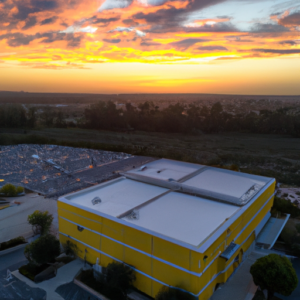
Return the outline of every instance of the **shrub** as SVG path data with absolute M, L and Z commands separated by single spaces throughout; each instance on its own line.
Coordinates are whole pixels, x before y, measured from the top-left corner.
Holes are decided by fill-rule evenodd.
M 17 192 L 16 187 L 12 184 L 7 184 L 3 186 L 0 190 L 1 193 L 8 197 L 12 197 L 17 196 Z
M 57 240 L 55 236 L 48 234 L 42 236 L 30 244 L 26 246 L 24 253 L 27 259 L 31 262 L 38 264 L 54 263 L 56 257 L 60 254 L 60 243 L 58 239 Z
M 170 288 L 164 286 L 161 289 L 158 293 L 155 298 L 155 300 L 194 300 L 197 298 L 186 292 L 182 291 L 178 289 Z
M 119 289 L 124 292 L 130 287 L 135 280 L 136 278 L 133 269 L 123 264 L 115 262 L 113 262 L 109 264 L 108 265 L 105 273 L 107 282 L 112 288 Z
M 77 255 L 77 254 L 79 250 L 76 244 L 75 244 L 69 240 L 67 240 L 67 241 L 63 246 L 64 250 L 67 256 L 68 255 L 75 255 L 73 256 Z
M 51 227 L 52 222 L 54 217 L 47 212 L 49 211 L 41 212 L 37 210 L 38 211 L 36 211 L 30 215 L 28 215 L 28 221 L 32 226 L 32 227 L 34 234 L 39 234 L 43 235 L 48 233 Z
M 261 290 L 268 290 L 268 300 L 271 300 L 275 292 L 287 296 L 289 296 L 298 285 L 298 280 L 296 272 L 293 267 L 291 262 L 284 256 L 280 256 L 276 254 L 270 254 L 266 256 L 258 259 L 251 267 L 250 272 L 253 277 L 253 280 L 256 285 L 260 287 Z
M 26 243 L 25 238 L 21 236 L 16 238 L 15 238 L 5 242 L 0 243 L 0 251 L 8 249 L 19 245 L 22 244 Z
M 272 214 L 279 212 L 287 214 L 291 214 L 291 217 L 294 218 L 300 216 L 300 210 L 297 206 L 293 204 L 290 201 L 277 197 L 274 198 L 274 203 L 272 209 Z
M 19 185 L 16 189 L 17 194 L 20 194 L 24 192 L 24 188 L 20 186 Z
M 36 275 L 37 275 L 47 268 L 48 267 L 50 267 L 46 264 L 40 265 L 38 265 L 31 263 L 26 264 L 28 265 L 24 265 L 19 268 L 19 272 L 23 275 L 30 279 L 30 280 L 34 281 Z

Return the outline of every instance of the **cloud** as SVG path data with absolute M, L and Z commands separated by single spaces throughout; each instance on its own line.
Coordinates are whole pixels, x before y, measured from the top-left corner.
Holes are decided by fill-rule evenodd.
M 106 10 L 110 10 L 118 8 L 125 8 L 129 6 L 133 1 L 134 0 L 107 0 L 99 7 L 98 11 L 100 12 Z
M 295 12 L 295 13 L 288 15 L 280 19 L 279 19 L 278 23 L 281 25 L 286 26 L 295 26 L 300 25 L 300 12 Z
M 300 49 L 253 49 L 253 51 L 258 52 L 265 53 L 282 54 L 280 55 L 285 54 L 298 54 L 300 53 Z
M 78 32 L 87 33 L 94 33 L 99 29 L 96 27 L 88 26 L 84 27 L 74 26 L 70 26 L 66 29 L 59 32 L 62 33 L 74 33 Z
M 204 47 L 199 47 L 196 49 L 203 51 L 227 51 L 229 50 L 225 47 L 221 46 L 202 46 Z
M 33 17 L 30 17 L 26 22 L 22 29 L 25 30 L 26 30 L 36 25 L 37 23 L 37 19 L 34 15 Z
M 41 34 L 42 33 L 37 33 L 33 35 L 27 35 L 20 32 L 16 32 L 18 33 L 9 33 L 2 35 L 0 35 L 0 40 L 4 40 L 5 39 L 7 40 L 7 44 L 12 47 L 16 47 L 28 45 L 33 41 L 39 39 L 44 39 L 39 43 L 52 43 L 56 41 L 67 41 L 67 46 L 70 47 L 76 47 L 80 45 L 81 40 L 81 36 L 75 36 L 74 34 L 68 33 L 69 34 L 63 33 L 49 32 Z
M 108 43 L 114 43 L 115 44 L 120 43 L 121 39 L 104 39 L 102 40 Z
M 141 12 L 136 13 L 131 17 L 135 20 L 144 20 L 145 22 L 154 26 L 151 32 L 167 32 L 172 31 L 183 23 L 188 21 L 189 17 L 191 13 L 196 12 L 202 9 L 226 1 L 224 0 L 191 0 L 187 2 L 185 7 L 178 8 L 174 6 L 170 5 L 166 8 L 161 8 L 154 12 L 147 13 Z
M 118 27 L 114 29 L 113 29 L 107 32 L 110 32 L 108 33 L 113 32 L 132 32 L 134 31 L 138 37 L 143 37 L 147 34 L 146 33 L 136 29 L 133 27 Z
M 186 39 L 170 43 L 169 45 L 173 46 L 180 49 L 186 49 L 198 43 L 202 42 L 206 42 L 208 40 L 196 38 L 189 38 L 187 39 Z
M 290 40 L 286 40 L 278 42 L 283 45 L 286 44 L 291 45 L 295 45 L 298 43 L 296 41 Z
M 289 29 L 281 25 L 269 23 L 264 24 L 262 23 L 257 23 L 252 27 L 251 31 L 255 33 L 267 33 L 284 32 L 288 32 L 289 30 Z
M 40 25 L 45 25 L 50 24 L 55 22 L 58 18 L 57 16 L 53 16 L 53 17 L 45 19 L 41 21 Z
M 15 4 L 16 2 L 17 13 L 14 14 L 13 17 L 18 20 L 23 20 L 27 19 L 28 15 L 34 13 L 45 11 L 53 11 L 59 7 L 59 2 L 54 0 L 30 0 L 28 1 L 16 1 Z
M 91 24 L 104 24 L 106 25 L 112 22 L 116 22 L 116 21 L 120 20 L 120 17 L 103 18 L 99 18 L 95 16 L 91 17 L 93 18 L 88 19 L 89 22 L 91 22 Z

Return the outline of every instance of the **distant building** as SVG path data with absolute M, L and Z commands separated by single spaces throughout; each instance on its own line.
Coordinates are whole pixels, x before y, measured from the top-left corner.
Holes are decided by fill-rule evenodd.
M 126 172 L 123 177 L 59 198 L 58 205 L 60 239 L 63 244 L 69 239 L 80 248 L 79 256 L 94 265 L 98 258 L 100 266 L 104 266 L 113 261 L 123 262 L 136 270 L 136 287 L 143 292 L 154 297 L 163 285 L 180 288 L 202 299 L 209 299 L 218 285 L 225 282 L 242 261 L 252 250 L 259 232 L 269 220 L 275 189 L 275 179 L 252 175 L 200 165 L 162 159 L 149 163 L 141 168 Z

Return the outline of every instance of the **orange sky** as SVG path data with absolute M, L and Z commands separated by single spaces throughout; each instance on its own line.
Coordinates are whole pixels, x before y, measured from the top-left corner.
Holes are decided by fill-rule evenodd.
M 199 0 L 110 0 L 101 1 L 81 0 L 0 0 L 0 90 L 44 92 L 129 93 L 145 92 L 150 93 L 224 93 L 247 94 L 300 94 L 300 5 L 298 1 L 266 0 L 259 1 Z

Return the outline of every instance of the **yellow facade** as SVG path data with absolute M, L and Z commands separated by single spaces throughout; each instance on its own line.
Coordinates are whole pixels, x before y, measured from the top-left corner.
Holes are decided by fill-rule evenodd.
M 69 239 L 79 247 L 78 256 L 94 265 L 99 257 L 99 264 L 104 267 L 113 260 L 125 263 L 136 268 L 136 287 L 143 292 L 154 298 L 163 284 L 183 289 L 203 300 L 209 299 L 214 291 L 217 284 L 226 282 L 234 270 L 243 259 L 243 255 L 255 240 L 255 229 L 270 210 L 273 204 L 275 181 L 249 206 L 249 208 L 242 214 L 208 247 L 204 253 L 200 253 L 201 245 L 197 249 L 192 250 L 150 234 L 125 225 L 117 219 L 112 220 L 65 203 L 58 201 L 58 208 L 60 239 L 63 244 Z M 232 241 L 241 246 L 228 261 L 219 256 Z M 82 231 L 78 230 L 78 226 L 82 227 Z

